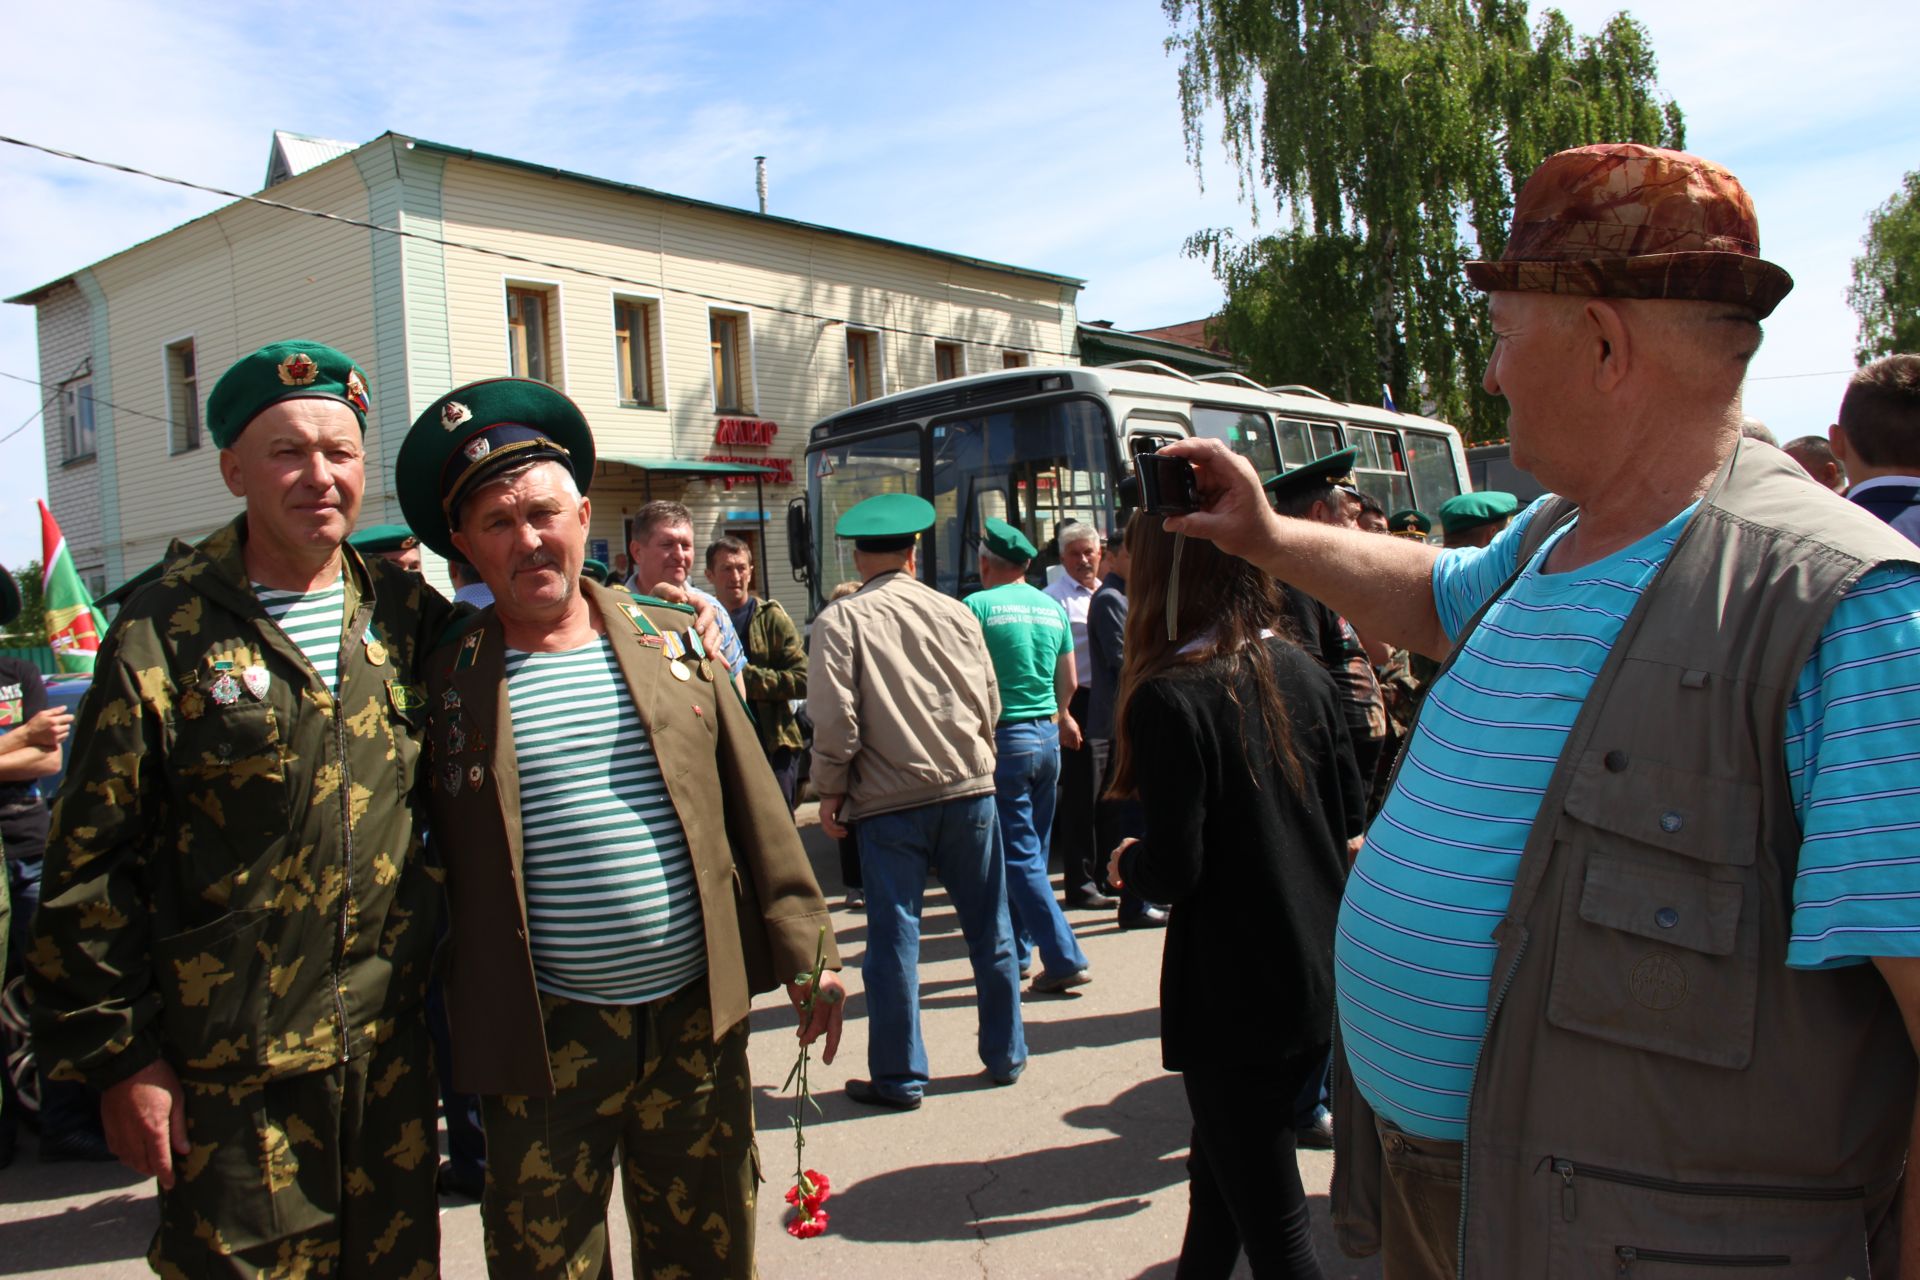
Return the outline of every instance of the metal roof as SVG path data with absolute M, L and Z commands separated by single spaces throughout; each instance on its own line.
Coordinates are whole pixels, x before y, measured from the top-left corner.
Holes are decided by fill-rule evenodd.
M 282 130 L 274 132 L 264 187 L 269 187 L 359 149 L 358 144 Z

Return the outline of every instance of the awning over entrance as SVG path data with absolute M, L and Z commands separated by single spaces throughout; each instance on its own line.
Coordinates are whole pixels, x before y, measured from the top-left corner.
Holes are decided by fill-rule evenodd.
M 655 474 L 697 479 L 753 478 L 756 488 L 756 514 L 759 531 L 759 576 L 762 595 L 770 594 L 767 564 L 768 559 L 764 497 L 765 478 L 778 473 L 774 467 L 700 459 L 638 456 L 626 457 L 603 455 L 597 460 L 601 463 L 622 466 L 643 473 L 645 500 L 653 501 L 652 480 Z

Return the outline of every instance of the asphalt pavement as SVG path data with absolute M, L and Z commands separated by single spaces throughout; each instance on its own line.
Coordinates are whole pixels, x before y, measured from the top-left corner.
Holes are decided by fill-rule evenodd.
M 1186 1218 L 1186 1152 L 1190 1122 L 1179 1079 L 1159 1067 L 1157 991 L 1162 933 L 1121 932 L 1111 913 L 1069 913 L 1092 965 L 1093 983 L 1063 995 L 1032 995 L 1022 1002 L 1031 1062 L 1015 1086 L 994 1087 L 977 1059 L 971 977 L 955 915 L 935 885 L 927 896 L 921 971 L 923 1022 L 933 1079 L 922 1108 L 910 1113 L 877 1111 L 850 1103 L 841 1091 L 846 1078 L 866 1075 L 865 1001 L 858 970 L 866 936 L 864 913 L 843 909 L 836 853 L 805 806 L 800 815 L 809 853 L 829 898 L 850 996 L 844 1040 L 836 1063 L 811 1067 L 812 1089 L 822 1110 L 807 1122 L 806 1164 L 832 1179 L 828 1233 L 805 1242 L 786 1235 L 784 1191 L 793 1182 L 792 1099 L 776 1092 L 794 1062 L 793 1011 L 777 994 L 756 1001 L 751 1052 L 764 1183 L 759 1208 L 759 1271 L 768 1280 L 819 1275 L 842 1280 L 1112 1277 L 1169 1280 Z M 0 1172 L 0 1276 L 119 1279 L 149 1275 L 142 1257 L 156 1218 L 152 1186 L 116 1165 L 40 1164 L 29 1136 L 12 1168 Z M 469 1200 L 442 1200 L 443 1272 L 456 1278 L 484 1276 L 478 1206 Z M 1315 1211 L 1321 1264 L 1329 1280 L 1380 1276 L 1377 1262 L 1356 1263 L 1338 1254 L 1325 1219 L 1330 1153 L 1302 1152 L 1301 1168 Z M 632 1276 L 618 1194 L 611 1206 L 616 1276 Z M 1259 988 L 1247 985 L 1248 1017 L 1259 1017 Z

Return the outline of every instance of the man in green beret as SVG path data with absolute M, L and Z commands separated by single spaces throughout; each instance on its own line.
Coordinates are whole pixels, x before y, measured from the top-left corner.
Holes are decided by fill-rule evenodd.
M 840 840 L 856 818 L 861 870 L 868 909 L 869 937 L 862 964 L 867 1002 L 870 1079 L 848 1080 L 847 1097 L 862 1104 L 909 1111 L 920 1106 L 930 1073 L 919 1023 L 919 919 L 929 871 L 936 872 L 955 909 L 971 960 L 979 1020 L 978 1052 L 995 1084 L 1013 1084 L 1027 1062 L 1002 846 L 996 835 L 994 734 L 1001 706 L 997 677 L 977 620 L 970 610 L 915 577 L 917 537 L 936 520 L 933 504 L 915 495 L 894 492 L 866 499 L 841 515 L 835 536 L 854 541 L 854 565 L 864 585 L 814 620 L 807 705 L 815 727 L 811 775 L 821 796 L 820 819 L 826 834 Z
M 445 987 L 457 1089 L 481 1095 L 489 1166 L 481 1210 L 491 1276 L 559 1279 L 610 1274 L 606 1210 L 617 1167 L 622 1172 L 636 1277 L 753 1277 L 756 1177 L 746 1017 L 751 996 L 782 984 L 803 1016 L 802 1042 L 824 1035 L 828 1063 L 836 1051 L 843 1006 L 835 973 L 808 989 L 817 954 L 837 969 L 826 906 L 742 703 L 689 608 L 583 580 L 595 448 L 588 425 L 573 401 L 543 382 L 502 377 L 463 386 L 427 406 L 399 450 L 397 490 L 411 526 L 437 554 L 462 556 L 490 586 L 495 601 L 445 634 L 426 662 L 430 758 L 426 794 L 447 868 L 451 923 Z
M 30 971 L 36 1044 L 55 1074 L 99 1089 L 109 1145 L 131 1169 L 158 1179 L 160 1222 L 148 1259 L 162 1275 L 432 1276 L 439 1262 L 433 1086 L 423 1009 L 439 890 L 422 862 L 411 794 L 425 716 L 417 663 L 450 610 L 418 577 L 344 546 L 363 496 L 367 378 L 350 358 L 320 342 L 277 342 L 239 360 L 212 390 L 207 417 L 224 481 L 246 509 L 129 598 L 102 648 L 54 811 Z
M 999 686 L 1001 705 L 996 728 L 995 800 L 1006 865 L 1007 891 L 1017 959 L 1024 970 L 1037 943 L 1043 968 L 1032 984 L 1036 992 L 1060 992 L 1090 982 L 1089 963 L 1053 894 L 1048 874 L 1049 846 L 1063 743 L 1080 750 L 1083 733 L 1068 709 L 1078 685 L 1072 634 L 1065 607 L 1026 581 L 1025 573 L 1038 551 L 1024 533 L 1003 519 L 988 517 L 985 521 L 978 566 L 983 588 L 963 601 L 979 621 Z
M 357 530 L 347 541 L 365 556 L 385 559 L 416 573 L 422 570 L 422 558 L 419 540 L 406 525 L 388 523 Z
M 1439 512 L 1444 548 L 1478 548 L 1488 546 L 1499 533 L 1507 527 L 1519 506 L 1517 498 L 1512 494 L 1498 491 L 1485 491 L 1458 495 L 1442 503 Z

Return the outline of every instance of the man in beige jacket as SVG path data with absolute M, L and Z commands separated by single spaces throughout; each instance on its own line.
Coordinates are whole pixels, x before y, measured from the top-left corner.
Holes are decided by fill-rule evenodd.
M 969 610 L 916 579 L 915 539 L 936 519 L 932 504 L 912 495 L 888 494 L 857 504 L 838 521 L 836 536 L 853 539 L 862 589 L 824 611 L 814 622 L 807 705 L 815 727 L 811 776 L 821 796 L 821 827 L 838 839 L 856 817 L 870 932 L 862 966 L 869 1010 L 869 1080 L 849 1080 L 846 1093 L 854 1102 L 902 1110 L 917 1109 L 929 1077 L 918 1013 L 919 922 L 928 869 L 935 869 L 958 915 L 974 971 L 979 1013 L 979 1053 L 995 1084 L 1012 1085 L 1026 1065 L 1016 966 L 994 800 L 994 731 L 1000 709 L 997 682 L 979 625 Z

